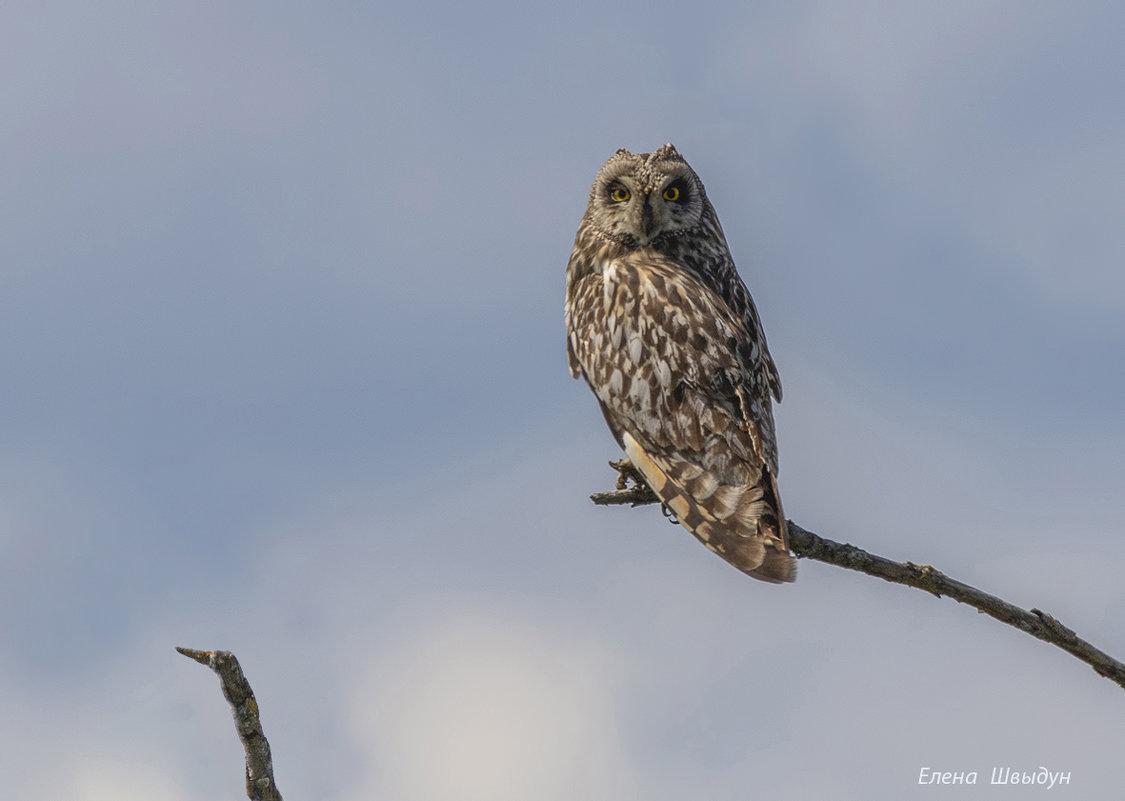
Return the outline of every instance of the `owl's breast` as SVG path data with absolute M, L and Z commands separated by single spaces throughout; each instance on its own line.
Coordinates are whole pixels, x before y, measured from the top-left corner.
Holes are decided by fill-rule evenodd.
M 728 346 L 733 332 L 715 316 L 702 288 L 693 285 L 691 278 L 656 259 L 629 259 L 609 261 L 580 280 L 568 301 L 569 347 L 581 372 L 598 397 L 613 429 L 628 431 L 647 447 L 704 450 L 712 438 L 724 436 L 738 415 L 733 385 L 737 382 L 737 357 Z

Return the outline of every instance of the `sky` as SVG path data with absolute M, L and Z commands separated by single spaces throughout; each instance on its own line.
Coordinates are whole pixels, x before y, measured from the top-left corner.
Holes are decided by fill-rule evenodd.
M 642 153 L 672 141 L 702 176 L 760 312 L 785 390 L 777 416 L 784 509 L 802 527 L 892 558 L 928 564 L 1018 605 L 1046 609 L 1104 651 L 1125 659 L 1125 224 L 1125 15 L 1119 3 L 965 2 L 534 3 L 46 3 L 0 5 L 0 661 L 0 775 L 9 798 L 194 801 L 241 794 L 242 753 L 214 676 L 172 648 L 232 649 L 256 691 L 281 790 L 290 798 L 474 801 L 609 799 L 993 798 L 992 769 L 1070 773 L 1052 798 L 1097 799 L 1120 789 L 1125 693 L 1067 654 L 954 602 L 805 559 L 791 587 L 749 581 L 651 508 L 594 508 L 586 496 L 612 487 L 617 450 L 587 389 L 567 375 L 562 314 L 565 265 L 595 171 L 620 146 Z M 920 771 L 978 773 L 973 787 L 918 786 Z

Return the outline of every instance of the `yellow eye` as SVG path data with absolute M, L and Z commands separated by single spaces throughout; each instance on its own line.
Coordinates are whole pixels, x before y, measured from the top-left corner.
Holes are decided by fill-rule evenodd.
M 630 199 L 630 193 L 626 188 L 618 186 L 611 194 L 612 199 L 616 202 L 624 202 Z
M 680 192 L 679 188 L 673 185 L 666 188 L 663 194 L 664 199 L 668 201 L 677 201 L 680 196 Z

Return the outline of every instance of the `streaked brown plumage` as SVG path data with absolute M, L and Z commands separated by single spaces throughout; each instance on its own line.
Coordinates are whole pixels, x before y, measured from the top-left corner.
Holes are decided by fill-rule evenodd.
M 723 232 L 700 179 L 670 143 L 652 153 L 634 154 L 622 149 L 606 162 L 596 177 L 568 265 L 566 311 L 569 365 L 573 377 L 584 377 L 598 399 L 609 427 L 633 464 L 672 514 L 709 548 L 749 575 L 771 582 L 793 581 L 797 562 L 789 552 L 777 484 L 777 452 L 770 396 L 781 400 L 781 386 L 751 296 L 736 271 Z

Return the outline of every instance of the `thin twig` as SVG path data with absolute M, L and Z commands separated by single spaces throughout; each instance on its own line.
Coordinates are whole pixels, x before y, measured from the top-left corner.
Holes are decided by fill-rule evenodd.
M 789 543 L 792 550 L 798 557 L 817 560 L 927 591 L 937 597 L 945 596 L 967 605 L 1062 649 L 1092 667 L 1094 671 L 1125 688 L 1125 665 L 1082 639 L 1052 616 L 1038 609 L 1024 610 L 997 597 L 950 578 L 931 566 L 897 562 L 867 552 L 849 544 L 843 544 L 818 536 L 788 519 Z M 597 505 L 640 505 L 659 503 L 659 499 L 645 483 L 628 462 L 609 462 L 619 474 L 616 490 L 593 494 L 590 499 Z
M 203 651 L 177 647 L 178 652 L 210 668 L 219 676 L 224 696 L 231 706 L 237 731 L 244 748 L 246 765 L 246 792 L 250 801 L 282 801 L 282 796 L 274 780 L 270 747 L 261 727 L 258 706 L 252 690 L 234 654 L 227 651 Z

